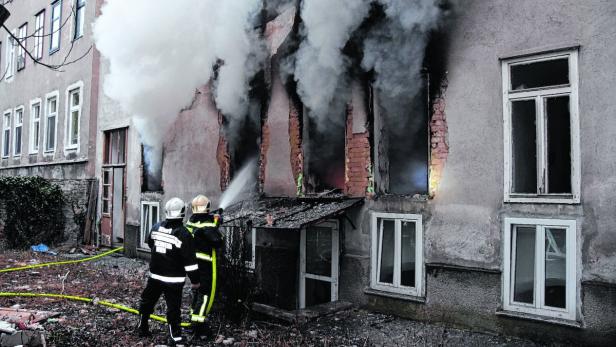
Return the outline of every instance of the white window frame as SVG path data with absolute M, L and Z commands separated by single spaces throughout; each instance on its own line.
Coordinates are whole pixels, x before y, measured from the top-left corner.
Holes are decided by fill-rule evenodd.
M 87 4 L 86 0 L 73 0 L 73 4 L 72 11 L 74 11 L 73 28 L 73 33 L 72 40 L 76 40 L 82 37 L 84 34 L 86 6 Z M 79 11 L 83 11 L 80 14 Z
M 58 128 L 59 104 L 60 106 L 59 97 L 59 91 L 56 91 L 46 94 L 45 99 L 44 127 L 43 146 L 43 153 L 46 155 L 53 155 L 58 147 L 58 138 L 57 134 L 58 132 Z M 49 100 L 55 98 L 56 98 L 55 128 L 54 131 L 54 147 L 49 149 L 47 147 L 48 138 L 47 137 L 48 119 L 51 117 L 48 110 L 49 104 Z
M 575 204 L 580 203 L 580 181 L 581 173 L 579 115 L 578 100 L 578 49 L 573 49 L 512 59 L 506 59 L 501 62 L 502 72 L 503 109 L 504 115 L 504 201 L 517 203 L 556 203 Z M 547 193 L 533 194 L 522 194 L 512 192 L 513 176 L 512 153 L 512 139 L 511 102 L 531 99 L 535 101 L 537 120 L 538 124 L 546 124 L 542 121 L 545 119 L 544 101 L 547 96 L 569 96 L 570 108 L 571 164 L 571 194 L 551 194 Z M 551 60 L 568 57 L 569 73 L 569 84 L 521 90 L 510 90 L 510 67 L 514 65 L 531 63 Z M 547 168 L 547 140 L 545 136 L 546 129 L 537 132 L 537 140 L 538 148 L 537 155 L 540 159 L 537 166 L 537 180 L 541 181 L 543 177 L 548 175 Z M 546 185 L 547 179 L 543 179 L 542 187 Z
M 577 257 L 578 252 L 576 244 L 577 236 L 576 220 L 523 218 L 506 218 L 504 220 L 503 268 L 502 275 L 502 288 L 503 310 L 568 320 L 575 320 L 578 294 Z M 514 226 L 536 226 L 535 241 L 535 268 L 534 291 L 535 295 L 534 304 L 519 303 L 513 302 L 513 291 L 511 287 L 514 283 L 512 265 L 513 244 L 512 239 L 512 230 Z M 566 309 L 546 306 L 543 304 L 545 287 L 545 229 L 550 227 L 566 229 Z
M 9 158 L 10 154 L 12 123 L 11 125 L 12 113 L 12 109 L 8 109 L 3 112 L 2 123 L 2 141 L 1 146 L 2 148 L 0 154 L 3 159 Z M 6 143 L 9 148 L 5 148 L 5 139 L 7 136 L 9 140 Z M 5 120 L 8 115 L 8 125 Z M 8 135 L 6 134 L 8 130 Z
M 24 106 L 22 105 L 15 108 L 13 114 L 13 157 L 20 157 L 23 151 L 23 144 L 24 132 L 23 128 L 24 110 Z M 20 128 L 21 134 L 19 139 L 20 143 L 18 143 L 17 132 L 17 128 Z M 21 114 L 21 118 L 19 122 L 17 115 L 19 111 Z M 19 153 L 16 152 L 18 147 L 19 144 Z
M 81 119 L 83 100 L 83 85 L 84 85 L 82 81 L 78 81 L 67 88 L 65 93 L 66 101 L 66 109 L 65 124 L 65 132 L 64 147 L 65 151 L 74 151 L 79 149 L 80 145 L 80 141 Z M 72 128 L 71 116 L 73 111 L 78 111 L 77 132 L 77 144 L 71 144 L 70 137 L 73 129 Z M 79 105 L 75 106 L 71 105 L 71 93 L 78 90 L 79 96 Z
M 29 154 L 38 154 L 41 147 L 41 139 L 42 135 L 41 131 L 43 130 L 41 123 L 43 112 L 43 108 L 42 101 L 39 97 L 30 101 L 30 117 L 29 146 Z M 38 123 L 38 136 L 35 140 L 34 133 L 34 127 L 35 123 Z M 34 106 L 38 106 L 39 112 L 37 120 L 34 116 Z
M 60 50 L 61 46 L 61 38 L 62 16 L 62 0 L 57 0 L 51 4 L 50 19 L 49 54 L 50 55 Z M 55 29 L 54 23 L 57 19 L 54 19 L 54 9 L 57 5 L 58 9 L 57 27 Z M 57 34 L 58 42 L 57 47 L 53 47 L 54 38 Z
M 20 71 L 26 68 L 26 51 L 21 45 L 22 45 L 27 48 L 28 24 L 27 22 L 18 28 L 18 34 L 17 36 L 21 44 L 17 46 L 17 54 L 16 65 L 17 71 Z M 20 60 L 24 60 L 20 65 Z
M 33 56 L 37 59 L 41 59 L 43 56 L 44 35 L 45 29 L 44 31 L 45 23 L 45 9 L 39 11 L 35 16 L 34 42 Z
M 408 214 L 375 212 L 371 212 L 371 276 L 370 287 L 375 290 L 417 297 L 424 297 L 424 272 L 423 235 L 423 228 L 422 215 L 418 214 Z M 379 219 L 395 220 L 395 224 L 394 277 L 393 284 L 378 282 L 380 266 L 379 234 Z M 401 221 L 415 222 L 415 287 L 408 287 L 400 285 L 401 263 Z
M 146 250 L 150 250 L 149 246 L 146 239 L 147 235 L 150 231 L 151 227 L 153 227 L 156 223 L 160 222 L 160 202 L 156 201 L 141 201 L 140 216 L 141 221 L 140 226 L 140 237 L 139 244 L 140 248 Z M 151 222 L 150 228 L 146 228 L 146 221 L 144 220 L 143 213 L 144 208 L 147 208 L 149 211 L 148 216 L 150 216 L 150 224 Z M 154 221 L 152 218 L 153 216 L 152 211 L 153 207 L 157 208 L 158 213 Z
M 15 45 L 14 40 L 11 35 L 12 34 L 7 34 L 6 47 L 5 64 L 3 73 L 5 73 L 5 80 L 10 81 L 14 75 L 15 65 Z M 17 30 L 13 30 L 12 33 L 14 36 Z

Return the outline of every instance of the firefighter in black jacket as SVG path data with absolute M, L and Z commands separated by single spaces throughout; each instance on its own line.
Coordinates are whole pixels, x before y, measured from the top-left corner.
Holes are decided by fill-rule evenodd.
M 194 240 L 183 224 L 183 219 L 185 215 L 185 204 L 180 198 L 172 198 L 165 204 L 165 221 L 157 224 L 153 227 L 147 239 L 148 244 L 151 250 L 150 273 L 146 287 L 142 294 L 139 308 L 140 316 L 140 322 L 138 330 L 140 336 L 150 336 L 148 321 L 161 294 L 164 294 L 167 307 L 167 317 L 169 333 L 172 344 L 177 344 L 183 341 L 181 333 L 181 311 L 182 291 L 187 274 L 194 289 L 199 287 L 198 265 L 195 256 Z
M 210 213 L 211 202 L 205 195 L 199 195 L 192 200 L 192 215 L 186 226 L 193 236 L 195 241 L 196 257 L 198 262 L 199 272 L 199 279 L 201 286 L 197 289 L 193 289 L 193 301 L 191 311 L 191 321 L 194 327 L 194 334 L 197 339 L 207 334 L 207 328 L 205 324 L 205 320 L 211 309 L 216 293 L 217 269 L 216 249 L 221 247 L 224 243 L 222 235 L 218 229 L 222 222 L 219 215 Z

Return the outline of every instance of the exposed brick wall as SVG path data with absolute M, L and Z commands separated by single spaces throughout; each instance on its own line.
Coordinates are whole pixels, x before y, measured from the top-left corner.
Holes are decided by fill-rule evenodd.
M 447 81 L 443 80 L 439 93 L 432 102 L 432 116 L 430 122 L 431 145 L 430 174 L 429 184 L 430 194 L 432 197 L 436 194 L 438 187 L 445 165 L 448 154 L 449 148 L 447 136 L 448 134 L 448 129 L 445 112 L 445 93 L 447 86 Z
M 298 178 L 303 171 L 303 163 L 302 140 L 301 136 L 302 132 L 300 118 L 300 114 L 296 104 L 291 100 L 289 104 L 289 139 L 291 151 L 290 152 L 290 156 L 291 166 L 295 183 L 297 184 Z
M 264 183 L 266 178 L 266 174 L 265 174 L 267 163 L 267 155 L 270 145 L 270 136 L 271 136 L 269 127 L 266 119 L 263 123 L 261 131 L 261 136 L 259 168 L 259 175 L 258 186 L 259 192 L 263 192 Z
M 220 112 L 218 118 L 219 128 L 220 126 L 219 135 L 219 139 L 217 149 L 217 160 L 220 170 L 220 184 L 221 192 L 225 190 L 230 182 L 230 156 L 229 152 L 228 143 L 226 139 L 224 134 L 223 121 L 223 116 Z
M 356 197 L 364 197 L 369 184 L 370 170 L 370 150 L 369 133 L 366 128 L 365 132 L 357 133 L 353 133 L 353 107 L 349 104 L 347 108 L 346 133 L 345 146 L 345 195 Z

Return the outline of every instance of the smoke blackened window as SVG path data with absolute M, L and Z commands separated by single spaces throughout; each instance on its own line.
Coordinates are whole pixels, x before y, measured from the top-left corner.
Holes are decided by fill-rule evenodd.
M 420 86 L 414 96 L 407 96 L 391 97 L 375 92 L 373 98 L 375 112 L 378 117 L 378 129 L 375 129 L 377 152 L 375 157 L 377 162 L 379 191 L 386 193 L 410 195 L 415 194 L 428 194 L 429 146 L 429 108 L 428 85 L 428 74 L 422 74 L 420 81 Z
M 316 119 L 309 116 L 309 111 L 305 110 L 303 124 L 304 124 L 303 135 L 304 167 L 304 186 L 307 193 L 315 193 L 338 189 L 343 190 L 345 182 L 345 119 L 344 115 L 337 115 L 338 117 L 331 116 L 330 120 Z M 328 123 L 319 125 L 318 121 Z
M 268 105 L 268 98 L 267 87 L 263 71 L 261 71 L 254 76 L 250 82 L 250 89 L 248 95 L 248 106 L 245 114 L 237 115 L 223 115 L 223 125 L 228 145 L 228 149 L 230 161 L 230 174 L 232 178 L 248 163 L 259 156 L 260 150 L 262 125 Z
M 147 145 L 141 144 L 141 167 L 142 179 L 141 192 L 158 192 L 163 191 L 162 182 L 162 171 L 153 172 L 152 170 L 148 170 L 148 166 L 146 162 L 146 153 L 148 149 Z

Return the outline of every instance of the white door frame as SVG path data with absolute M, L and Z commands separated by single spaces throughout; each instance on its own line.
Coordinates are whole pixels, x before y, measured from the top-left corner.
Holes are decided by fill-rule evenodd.
M 306 305 L 305 291 L 306 279 L 307 278 L 331 283 L 331 301 L 338 301 L 339 265 L 339 222 L 336 220 L 329 220 L 313 225 L 319 227 L 329 227 L 332 231 L 332 261 L 331 276 L 325 276 L 307 273 L 306 272 L 306 227 L 301 228 L 300 245 L 300 262 L 299 305 L 299 309 L 304 309 Z

